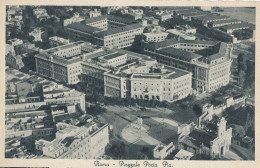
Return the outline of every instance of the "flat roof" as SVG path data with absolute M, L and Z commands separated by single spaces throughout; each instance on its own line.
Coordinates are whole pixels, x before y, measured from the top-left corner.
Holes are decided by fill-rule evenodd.
M 238 22 L 242 22 L 242 21 L 235 19 L 227 19 L 229 20 L 224 20 L 214 21 L 210 23 L 213 24 L 220 24 L 229 23 Z
M 114 54 L 107 55 L 102 58 L 107 60 L 115 58 L 126 54 L 118 53 L 112 53 Z
M 71 23 L 73 24 L 69 24 L 67 27 L 67 28 L 79 31 L 86 33 L 88 33 L 92 34 L 94 32 L 101 31 L 101 29 L 94 27 L 90 26 L 80 23 Z
M 108 15 L 107 17 L 108 21 L 114 20 L 118 22 L 120 22 L 126 24 L 130 24 L 137 23 L 137 21 L 136 20 L 126 19 L 126 18 L 113 15 Z
M 225 30 L 231 29 L 244 28 L 248 27 L 248 28 L 252 26 L 251 24 L 245 23 L 239 23 L 237 24 L 233 24 L 227 25 L 220 27 L 223 29 L 227 29 Z
M 86 19 L 85 22 L 86 24 L 90 24 L 91 23 L 96 22 L 107 19 L 107 16 L 106 15 L 102 15 L 102 16 L 95 17 Z
M 98 37 L 102 37 L 114 34 L 116 34 L 127 31 L 136 29 L 144 27 L 141 24 L 137 23 L 137 24 L 126 25 L 126 26 L 113 28 L 103 31 L 97 32 L 94 34 Z
M 222 15 L 213 14 L 209 14 L 205 16 L 200 16 L 195 18 L 198 20 L 205 21 L 210 20 L 225 19 L 226 17 L 226 19 L 230 18 L 230 17 Z
M 175 56 L 186 59 L 189 61 L 193 59 L 202 57 L 203 56 L 193 53 L 189 52 L 179 49 L 177 49 L 173 47 L 169 47 L 161 49 L 157 52 L 163 53 L 161 54 L 166 54 L 168 56 Z

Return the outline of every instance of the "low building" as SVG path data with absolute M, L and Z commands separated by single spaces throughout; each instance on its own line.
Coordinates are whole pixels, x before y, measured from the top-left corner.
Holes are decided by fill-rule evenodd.
M 36 17 L 36 19 L 40 20 L 38 21 L 45 20 L 46 20 L 50 18 L 50 16 L 48 14 L 46 9 L 42 8 L 37 8 L 33 9 L 33 13 Z
M 7 44 L 9 44 L 14 47 L 15 46 L 22 45 L 23 44 L 23 40 L 16 38 L 8 40 Z
M 172 18 L 172 12 L 166 11 L 158 11 L 160 12 L 156 12 L 155 18 L 159 19 L 161 23 L 162 22 L 163 22 Z
M 41 31 L 43 30 L 39 27 L 37 28 L 35 28 L 31 33 L 30 31 L 29 36 L 33 36 L 34 38 L 35 39 L 32 41 L 37 42 L 39 41 L 42 42 L 42 37 L 41 37 L 44 32 L 45 31 Z
M 166 158 L 169 154 L 173 152 L 174 149 L 175 151 L 175 145 L 174 147 L 173 142 L 172 142 L 166 146 L 162 145 L 163 144 L 158 144 L 153 150 L 153 157 L 155 158 L 162 159 Z
M 205 16 L 192 17 L 192 19 L 191 20 L 195 22 L 205 26 L 206 27 L 208 27 L 208 23 L 212 22 L 217 21 L 229 20 L 231 18 L 228 16 L 213 14 L 209 14 Z
M 251 24 L 245 23 L 240 23 L 238 24 L 232 24 L 224 26 L 221 26 L 219 29 L 225 32 L 230 34 L 234 32 L 232 31 L 245 29 L 249 29 L 253 26 Z
M 69 24 L 82 22 L 83 21 L 85 20 L 85 17 L 80 16 L 79 13 L 75 12 L 77 13 L 74 13 L 73 17 L 68 19 L 65 19 L 63 24 L 64 26 L 68 26 Z
M 167 38 L 168 34 L 169 33 L 163 32 L 157 32 L 153 33 L 143 33 L 143 40 L 146 42 L 158 42 L 163 41 Z
M 23 13 L 22 9 L 18 7 L 19 8 L 14 7 L 16 8 L 10 8 L 6 11 L 7 21 L 22 21 L 23 17 Z
M 159 25 L 159 19 L 155 19 L 154 17 L 144 17 L 143 20 L 147 20 L 147 23 L 150 24 L 155 25 Z
M 101 11 L 99 11 L 96 9 L 92 10 L 89 12 L 89 18 L 93 18 L 101 16 Z
M 185 33 L 184 31 L 176 29 L 170 29 L 166 31 L 171 34 L 169 36 L 174 38 L 176 39 L 180 38 L 186 40 L 196 40 L 196 36 L 195 36 L 191 34 Z
M 175 29 L 181 30 L 188 34 L 196 34 L 196 28 L 194 27 L 192 27 L 188 25 L 180 25 L 175 27 L 177 28 Z
M 235 19 L 228 19 L 230 20 L 225 20 L 215 21 L 208 23 L 208 27 L 213 28 L 219 27 L 227 25 L 236 24 L 242 23 L 242 21 Z
M 189 160 L 195 155 L 191 152 L 187 151 L 183 149 L 181 149 L 173 158 L 173 160 Z
M 52 47 L 54 47 L 62 45 L 68 44 L 71 42 L 67 39 L 65 39 L 61 37 L 55 36 L 51 37 L 49 37 L 49 42 Z
M 9 53 L 10 54 L 7 54 L 5 58 L 7 59 L 5 59 L 6 65 L 7 65 L 12 68 L 18 69 L 19 70 L 23 68 L 24 67 L 23 58 L 21 55 L 17 55 Z
M 56 134 L 57 138 L 52 141 L 48 141 L 42 140 L 36 141 L 35 145 L 37 150 L 42 151 L 43 155 L 51 158 L 68 159 L 97 159 L 105 153 L 105 146 L 109 143 L 108 124 L 101 124 L 99 125 L 95 123 L 90 123 L 86 126 L 78 127 L 70 125 L 64 123 L 60 123 L 57 125 L 58 131 Z

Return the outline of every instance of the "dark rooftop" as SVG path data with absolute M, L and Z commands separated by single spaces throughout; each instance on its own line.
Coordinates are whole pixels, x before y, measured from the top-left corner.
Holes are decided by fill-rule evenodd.
M 97 17 L 89 18 L 85 20 L 85 23 L 88 24 L 95 22 L 96 22 L 107 19 L 107 16 L 105 15 L 104 15 Z
M 107 17 L 108 21 L 112 21 L 112 20 L 125 24 L 131 24 L 138 23 L 134 20 L 128 19 L 121 17 L 112 15 L 108 15 Z
M 110 60 L 108 59 L 112 59 L 123 55 L 125 54 L 119 53 L 114 53 L 103 57 L 103 59 Z
M 240 23 L 236 24 L 232 24 L 223 26 L 220 28 L 228 30 L 229 29 L 244 28 L 248 27 L 248 28 L 252 27 L 252 25 L 247 23 Z
M 142 27 L 142 25 L 137 23 L 138 24 L 125 25 L 127 26 L 112 28 L 105 31 L 96 32 L 95 35 L 98 37 L 104 38 L 104 36 L 106 36 L 119 33 L 131 30 L 137 29 Z
M 192 59 L 199 58 L 202 56 L 194 53 L 189 52 L 179 49 L 177 49 L 172 47 L 168 47 L 166 48 L 161 49 L 157 52 L 164 54 L 168 56 L 179 57 L 181 59 L 189 61 Z
M 70 24 L 66 27 L 69 29 L 71 29 L 83 32 L 92 34 L 93 33 L 99 31 L 101 31 L 101 29 L 94 27 L 90 26 L 80 23 L 74 23 Z
M 200 21 L 204 22 L 212 20 L 227 19 L 231 18 L 230 17 L 221 15 L 213 14 L 209 14 L 205 16 L 196 17 L 196 20 L 200 20 Z
M 235 19 L 230 19 L 226 20 L 220 20 L 211 22 L 211 24 L 220 24 L 229 23 L 238 22 L 242 22 L 242 21 Z
M 195 144 L 197 145 L 201 143 L 203 143 L 205 146 L 210 147 L 210 142 L 214 140 L 216 137 L 211 135 L 204 131 L 202 130 L 196 129 L 192 131 L 189 135 L 189 137 L 190 137 L 197 141 Z

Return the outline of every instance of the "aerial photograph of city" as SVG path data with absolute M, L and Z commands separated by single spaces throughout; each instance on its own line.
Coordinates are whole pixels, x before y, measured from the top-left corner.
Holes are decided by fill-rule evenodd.
M 5 143 L 5 158 L 22 159 L 53 159 L 120 160 L 255 160 L 255 51 L 256 7 L 178 6 L 55 6 L 29 5 L 25 6 L 7 5 L 5 23 Z

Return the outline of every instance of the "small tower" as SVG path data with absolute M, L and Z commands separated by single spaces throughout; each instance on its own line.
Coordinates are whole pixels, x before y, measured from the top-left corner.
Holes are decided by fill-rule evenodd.
M 217 132 L 218 130 L 218 137 L 223 137 L 225 135 L 226 129 L 226 124 L 227 122 L 223 116 L 218 123 L 217 125 L 218 129 Z

